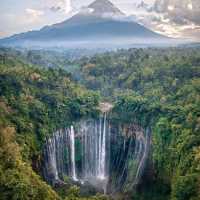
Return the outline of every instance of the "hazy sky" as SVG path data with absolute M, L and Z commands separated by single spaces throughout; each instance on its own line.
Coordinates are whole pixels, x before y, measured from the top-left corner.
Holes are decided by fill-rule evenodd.
M 200 0 L 130 0 L 109 0 L 124 12 L 128 16 L 132 16 L 129 18 L 135 20 L 154 30 L 173 37 L 181 37 L 194 39 L 200 41 Z M 72 15 L 85 6 L 86 6 L 94 0 L 19 0 L 1 0 L 0 9 L 0 37 L 3 37 L 30 30 L 38 29 L 44 26 L 56 23 L 64 20 Z

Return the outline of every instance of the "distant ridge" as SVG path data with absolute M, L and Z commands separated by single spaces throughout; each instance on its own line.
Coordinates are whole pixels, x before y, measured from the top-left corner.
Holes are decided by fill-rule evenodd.
M 0 39 L 0 45 L 7 46 L 32 47 L 36 46 L 41 47 L 67 47 L 71 48 L 94 47 L 121 46 L 135 44 L 149 44 L 167 42 L 171 40 L 164 36 L 154 32 L 143 26 L 133 21 L 127 21 L 125 14 L 118 9 L 114 4 L 107 0 L 96 0 L 87 7 L 82 10 L 77 14 L 66 20 L 60 23 L 45 27 L 40 30 L 36 31 L 32 31 L 15 35 L 4 39 Z

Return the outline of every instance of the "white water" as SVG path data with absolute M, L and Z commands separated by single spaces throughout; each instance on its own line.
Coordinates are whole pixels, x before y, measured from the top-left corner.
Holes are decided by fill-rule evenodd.
M 50 170 L 51 170 L 53 175 L 54 175 L 55 180 L 59 180 L 57 168 L 56 155 L 55 140 L 50 138 L 49 137 L 49 141 L 50 145 L 47 147 L 49 147 L 48 151 L 49 150 L 50 155 L 49 159 L 50 158 L 49 160 L 51 168 Z
M 138 161 L 139 161 L 137 170 L 135 178 L 134 183 L 136 186 L 139 182 L 140 178 L 143 171 L 146 160 L 148 156 L 150 143 L 150 132 L 148 128 L 146 131 L 146 137 L 141 131 L 139 135 L 138 133 L 136 140 L 138 144 L 139 142 L 139 150 L 136 154 Z
M 74 181 L 78 181 L 76 174 L 75 158 L 75 137 L 74 128 L 72 125 L 71 127 L 70 131 L 71 130 L 69 135 L 70 139 L 71 157 L 70 155 L 71 159 L 71 160 L 72 165 L 71 163 L 72 170 L 71 168 L 72 174 L 72 178 Z
M 110 139 L 109 128 L 109 124 L 105 113 L 103 116 L 100 116 L 99 120 L 93 120 L 83 121 L 79 123 L 76 131 L 77 135 L 75 137 L 75 131 L 73 125 L 70 128 L 55 132 L 52 138 L 49 138 L 46 143 L 45 156 L 45 175 L 47 180 L 51 179 L 58 180 L 63 179 L 64 176 L 70 176 L 73 181 L 88 182 L 105 182 L 108 176 L 109 158 L 109 143 Z M 81 152 L 79 152 L 79 156 L 81 156 L 81 168 L 80 165 L 76 165 L 76 156 L 75 141 L 76 137 L 81 143 L 80 146 Z
M 101 119 L 91 122 L 87 122 L 81 123 L 80 134 L 81 136 L 82 134 L 82 146 L 84 154 L 82 154 L 83 160 L 83 169 L 84 177 L 83 175 L 82 179 L 89 181 L 92 179 L 94 182 L 94 180 L 98 180 L 102 181 L 106 179 L 107 176 L 109 160 L 106 163 L 107 152 L 106 148 L 107 148 L 109 152 L 108 146 L 109 147 L 108 143 L 109 139 L 108 122 L 106 118 L 106 114 L 99 118 Z
M 97 140 L 99 145 L 98 154 L 97 161 L 98 159 L 97 165 L 98 169 L 97 174 L 97 176 L 99 176 L 101 172 L 101 168 L 100 164 L 101 162 L 101 152 L 102 148 L 101 148 L 102 134 L 101 135 L 102 131 L 101 123 L 102 125 L 102 120 L 100 117 L 99 131 L 99 138 Z
M 100 132 L 101 137 L 102 137 L 100 141 L 99 142 L 101 143 L 100 148 L 100 155 L 99 164 L 98 162 L 99 166 L 99 170 L 100 168 L 98 175 L 96 176 L 100 179 L 104 180 L 106 177 L 106 113 L 104 114 L 103 125 L 103 132 Z
M 64 180 L 65 176 L 71 177 L 73 181 L 77 181 L 82 184 L 89 183 L 95 187 L 104 191 L 104 192 L 115 191 L 123 189 L 124 185 L 128 183 L 130 187 L 138 184 L 142 175 L 146 160 L 148 155 L 150 138 L 149 131 L 146 132 L 139 128 L 135 130 L 129 129 L 130 133 L 126 136 L 119 130 L 115 131 L 111 130 L 111 126 L 107 118 L 106 113 L 97 120 L 85 120 L 77 123 L 75 127 L 72 126 L 69 128 L 58 131 L 54 133 L 52 138 L 48 138 L 46 142 L 46 146 L 44 150 L 45 165 L 44 166 L 44 175 L 46 180 L 52 184 L 54 184 L 60 181 Z M 133 170 L 133 162 L 136 169 L 135 174 Z M 76 139 L 78 149 L 76 149 L 75 141 Z M 134 137 L 128 137 L 132 135 Z M 108 185 L 108 180 L 110 184 Z

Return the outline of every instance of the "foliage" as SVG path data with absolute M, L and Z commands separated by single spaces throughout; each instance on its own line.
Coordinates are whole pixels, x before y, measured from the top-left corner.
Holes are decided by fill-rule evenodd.
M 200 53 L 198 48 L 168 48 L 164 49 L 138 49 L 120 50 L 114 53 L 112 52 L 81 60 L 80 64 L 81 76 L 80 82 L 84 84 L 90 89 L 100 91 L 105 98 L 115 102 L 115 106 L 112 113 L 112 120 L 118 123 L 131 123 L 136 122 L 145 127 L 150 126 L 153 133 L 153 150 L 152 157 L 154 166 L 153 169 L 157 182 L 166 186 L 166 188 L 171 188 L 168 193 L 172 200 L 193 200 L 200 199 L 200 162 L 199 158 L 200 136 Z
M 0 129 L 0 195 L 0 199 L 4 200 L 8 199 L 15 200 L 34 200 L 43 199 L 56 200 L 60 199 L 56 193 L 45 183 L 41 179 L 32 169 L 30 165 L 24 162 L 23 162 L 22 158 L 20 154 L 20 148 L 15 141 L 15 132 L 14 128 L 10 127 L 5 127 L 1 126 Z
M 109 198 L 104 195 L 97 194 L 96 196 L 90 197 L 80 197 L 80 192 L 78 187 L 76 186 L 74 186 L 69 189 L 67 197 L 66 196 L 65 200 L 109 200 L 107 199 Z
M 9 50 L 2 50 L 6 56 L 0 63 L 0 117 L 1 124 L 16 128 L 16 141 L 20 150 L 13 152 L 11 147 L 7 146 L 1 149 L 8 149 L 6 156 L 2 153 L 0 158 L 1 164 L 0 172 L 2 188 L 6 188 L 2 193 L 3 195 L 16 194 L 16 189 L 20 195 L 24 195 L 29 187 L 35 182 L 42 187 L 47 187 L 36 174 L 34 179 L 30 179 L 32 171 L 30 164 L 40 163 L 40 151 L 46 136 L 58 128 L 66 127 L 75 121 L 87 116 L 95 117 L 98 113 L 96 108 L 100 99 L 99 94 L 106 100 L 112 101 L 115 105 L 111 115 L 113 122 L 119 123 L 131 123 L 136 122 L 145 127 L 151 126 L 152 132 L 152 160 L 153 166 L 151 170 L 153 175 L 150 183 L 142 188 L 135 198 L 142 199 L 162 199 L 161 194 L 167 199 L 174 200 L 200 200 L 200 97 L 200 53 L 199 48 L 174 48 L 150 49 L 139 49 L 119 50 L 115 52 L 108 52 L 90 57 L 83 57 L 78 60 L 67 61 L 62 53 L 44 52 L 31 52 L 19 53 Z M 28 170 L 21 171 L 19 168 L 6 174 L 4 166 L 8 164 L 12 167 L 16 165 L 15 159 L 11 159 L 7 164 L 6 160 L 10 157 L 16 157 Z M 66 199 L 81 199 L 78 188 L 73 187 L 68 192 Z M 48 63 L 50 68 L 55 64 L 63 69 L 42 69 L 25 63 L 21 59 L 44 67 Z M 82 86 L 77 85 L 71 80 L 75 80 L 95 92 L 88 91 Z M 50 199 L 55 195 L 50 188 L 39 192 L 51 192 Z M 33 194 L 39 193 L 36 185 Z M 8 142 L 12 147 L 16 142 Z M 91 199 L 101 199 L 101 197 L 91 197 Z M 19 197 L 26 199 L 27 195 Z M 17 179 L 21 184 L 17 185 Z M 21 170 L 25 168 L 20 165 Z M 14 182 L 11 177 L 15 177 Z M 141 195 L 146 191 L 146 195 Z
M 25 63 L 18 57 L 10 55 L 5 57 L 4 61 L 0 63 L 0 199 L 26 200 L 36 199 L 55 200 L 60 198 L 52 189 L 52 188 L 42 181 L 41 177 L 34 172 L 33 169 L 39 174 L 41 173 L 40 168 L 42 147 L 47 136 L 49 136 L 58 128 L 63 128 L 69 126 L 75 121 L 85 117 L 94 117 L 98 115 L 98 107 L 99 95 L 94 92 L 88 91 L 83 87 L 76 84 L 71 81 L 70 76 L 66 71 L 59 69 L 55 70 L 51 69 L 42 69 Z

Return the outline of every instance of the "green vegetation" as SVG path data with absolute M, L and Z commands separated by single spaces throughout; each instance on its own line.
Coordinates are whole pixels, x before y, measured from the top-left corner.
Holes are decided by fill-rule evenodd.
M 170 200 L 196 200 L 200 199 L 200 161 L 199 157 L 200 147 L 200 53 L 198 49 L 184 49 L 178 48 L 176 49 L 151 49 L 141 50 L 133 49 L 127 50 L 122 50 L 115 53 L 108 53 L 90 58 L 85 58 L 79 61 L 81 72 L 80 74 L 82 78 L 80 81 L 90 89 L 99 90 L 106 98 L 115 102 L 115 106 L 113 110 L 113 119 L 121 123 L 127 123 L 136 122 L 140 124 L 144 127 L 151 126 L 153 134 L 152 137 L 153 143 L 152 148 L 152 158 L 153 166 L 151 170 L 154 175 L 150 184 L 140 192 L 139 199 L 163 199 L 162 195 L 165 194 L 165 199 L 168 195 Z M 156 184 L 158 192 L 154 189 Z M 152 193 L 152 196 L 147 194 L 147 192 Z M 145 192 L 145 196 L 140 194 Z
M 62 54 L 62 61 L 57 65 L 63 69 L 45 69 L 26 64 L 22 60 L 42 66 L 53 59 L 51 54 L 45 54 L 32 52 L 29 56 L 7 50 L 4 58 L 0 60 L 0 180 L 0 199 L 24 199 L 55 199 L 76 200 L 81 199 L 78 188 L 74 187 L 66 189 L 60 196 L 42 181 L 40 176 L 41 150 L 46 137 L 58 128 L 67 127 L 73 122 L 88 116 L 96 117 L 98 113 L 97 107 L 100 97 L 113 102 L 115 106 L 111 114 L 113 122 L 118 122 L 126 124 L 137 122 L 143 127 L 151 127 L 152 133 L 152 153 L 147 167 L 150 175 L 145 173 L 141 183 L 132 199 L 141 200 L 200 200 L 200 52 L 198 48 L 168 48 L 166 49 L 133 49 L 101 54 L 91 57 L 86 57 L 73 61 L 67 61 Z M 36 62 L 35 54 L 39 55 L 44 62 Z M 106 198 L 97 195 L 97 197 L 91 197 L 91 200 Z M 78 85 L 75 81 L 80 83 L 90 90 L 86 90 L 83 86 Z
M 56 193 L 44 182 L 41 179 L 32 169 L 31 166 L 23 161 L 20 153 L 20 149 L 19 145 L 15 141 L 15 133 L 14 128 L 8 127 L 1 127 L 0 130 L 0 175 L 0 199 L 4 200 L 8 199 L 17 200 L 27 200 L 34 199 L 32 200 L 44 199 L 55 200 L 60 199 Z
M 1 60 L 0 69 L 0 199 L 4 200 L 8 199 L 13 200 L 32 200 L 44 199 L 51 200 L 61 199 L 41 178 L 36 172 L 40 174 L 41 157 L 42 147 L 46 137 L 58 128 L 67 127 L 73 122 L 83 117 L 88 116 L 95 117 L 98 113 L 97 107 L 99 99 L 99 95 L 94 92 L 88 91 L 82 87 L 75 84 L 70 80 L 69 74 L 62 70 L 50 70 L 40 69 L 24 63 L 17 57 L 7 56 Z
M 108 200 L 108 199 L 105 195 L 97 194 L 96 196 L 88 198 L 89 197 L 81 198 L 80 195 L 80 191 L 78 187 L 76 186 L 71 187 L 68 191 L 68 194 L 66 198 L 64 199 L 67 200 L 81 200 L 79 199 L 84 200 Z

